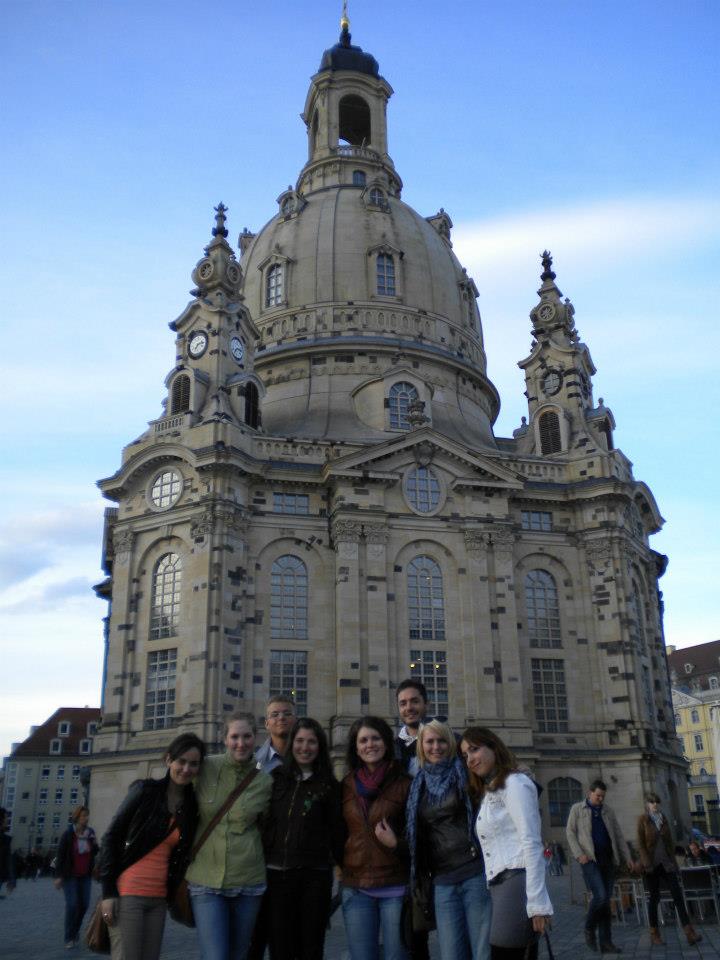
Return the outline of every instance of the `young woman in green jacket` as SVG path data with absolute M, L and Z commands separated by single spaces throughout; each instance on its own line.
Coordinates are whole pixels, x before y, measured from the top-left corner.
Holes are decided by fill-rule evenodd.
M 257 819 L 267 810 L 271 789 L 270 777 L 255 769 L 254 755 L 256 724 L 253 714 L 236 712 L 227 717 L 225 728 L 226 753 L 207 758 L 195 787 L 199 810 L 199 822 L 196 839 L 200 837 L 233 790 L 253 771 L 254 777 L 212 831 L 186 873 L 203 960 L 246 960 L 256 918 L 266 886 L 265 862 Z

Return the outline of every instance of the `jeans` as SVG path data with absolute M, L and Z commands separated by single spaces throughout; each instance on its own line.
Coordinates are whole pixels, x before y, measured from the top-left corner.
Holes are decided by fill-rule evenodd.
M 158 960 L 161 950 L 167 907 L 166 898 L 135 896 L 120 896 L 117 902 L 117 911 L 115 923 L 108 928 L 111 947 L 111 960 Z
M 62 887 L 65 899 L 65 921 L 64 926 L 66 943 L 77 940 L 84 916 L 88 908 L 91 890 L 91 876 L 77 878 L 63 878 Z
M 379 946 L 380 930 L 382 930 L 384 960 L 407 960 L 407 953 L 402 941 L 401 924 L 403 897 L 374 898 L 353 888 L 344 887 L 342 891 L 342 907 L 350 956 L 351 960 L 379 960 L 380 952 Z
M 264 887 L 259 888 L 260 895 L 231 891 L 215 890 L 205 887 L 194 888 L 190 886 L 192 906 L 200 945 L 202 960 L 246 960 L 257 915 L 261 904 Z
M 271 960 L 323 960 L 325 934 L 329 919 L 332 887 L 332 873 L 329 867 L 325 870 L 305 868 L 282 870 L 268 870 L 268 929 Z
M 457 884 L 434 886 L 434 902 L 437 931 L 441 960 L 490 960 L 490 929 L 492 913 L 491 897 L 487 886 L 485 874 L 481 873 Z
M 593 931 L 597 928 L 600 945 L 609 945 L 611 941 L 611 913 L 610 904 L 614 883 L 614 868 L 612 862 L 607 860 L 591 861 L 581 865 L 585 886 L 592 895 L 585 923 L 586 930 Z
M 649 903 L 648 907 L 649 923 L 651 927 L 658 927 L 658 908 L 660 897 L 660 889 L 663 879 L 670 890 L 682 926 L 688 926 L 689 919 L 678 877 L 677 872 L 667 871 L 662 865 L 658 865 L 653 870 L 646 874 L 646 882 L 649 894 Z

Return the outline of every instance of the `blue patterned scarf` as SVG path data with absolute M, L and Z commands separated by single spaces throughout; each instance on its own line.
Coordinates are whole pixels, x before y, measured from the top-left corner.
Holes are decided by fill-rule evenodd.
M 411 785 L 406 808 L 406 830 L 411 859 L 411 890 L 415 879 L 418 809 L 424 790 L 430 806 L 436 806 L 444 802 L 452 792 L 457 792 L 465 803 L 468 827 L 468 837 L 473 843 L 473 821 L 474 815 L 468 791 L 468 782 L 467 773 L 464 763 L 457 757 L 451 760 L 447 759 L 434 764 L 426 764 L 420 768 Z

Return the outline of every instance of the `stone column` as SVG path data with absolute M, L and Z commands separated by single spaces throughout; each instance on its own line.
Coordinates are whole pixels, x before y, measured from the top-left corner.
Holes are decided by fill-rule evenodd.
M 488 554 L 489 536 L 480 529 L 467 529 L 465 533 L 465 545 L 468 561 L 468 573 L 466 584 L 470 592 L 469 602 L 472 637 L 471 641 L 463 652 L 467 718 L 479 719 L 489 723 L 499 717 L 495 662 L 491 629 Z
M 336 555 L 335 592 L 335 618 L 336 656 L 338 667 L 338 714 L 340 720 L 347 718 L 351 720 L 362 714 L 361 695 L 361 661 L 362 657 L 359 558 L 361 524 L 355 520 L 335 519 L 332 525 L 332 537 Z
M 495 661 L 500 663 L 500 684 L 502 717 L 505 722 L 529 724 L 525 714 L 522 676 L 517 628 L 517 613 L 514 588 L 515 576 L 513 559 L 515 534 L 508 529 L 495 529 L 490 533 L 491 555 L 491 591 L 490 627 L 495 655 Z
M 383 716 L 394 712 L 393 695 L 389 690 L 389 678 L 401 676 L 401 671 L 397 662 L 398 650 L 397 644 L 390 644 L 388 625 L 387 574 L 386 547 L 390 534 L 385 524 L 379 522 L 363 524 L 365 545 L 367 606 L 366 614 L 367 636 L 366 662 L 361 690 L 361 703 L 367 712 Z

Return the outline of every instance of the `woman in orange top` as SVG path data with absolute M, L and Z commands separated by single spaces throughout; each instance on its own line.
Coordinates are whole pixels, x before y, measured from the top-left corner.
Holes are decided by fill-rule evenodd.
M 110 929 L 112 960 L 157 960 L 160 953 L 168 898 L 185 873 L 198 818 L 198 811 L 192 782 L 197 775 L 205 753 L 204 743 L 195 734 L 185 733 L 174 739 L 164 755 L 168 774 L 161 780 L 150 779 L 133 783 L 103 838 L 97 868 L 103 891 L 103 915 Z

